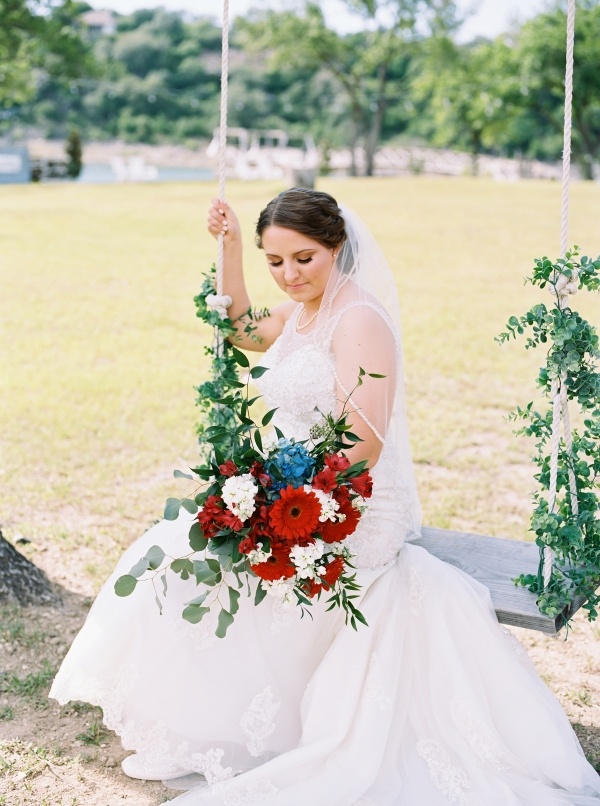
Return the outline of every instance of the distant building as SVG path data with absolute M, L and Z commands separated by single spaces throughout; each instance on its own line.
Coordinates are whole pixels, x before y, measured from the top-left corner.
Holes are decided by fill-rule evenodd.
M 0 146 L 0 184 L 5 184 L 24 183 L 30 181 L 30 162 L 28 153 L 26 148 L 22 147 Z
M 111 10 L 91 10 L 80 15 L 78 19 L 87 30 L 91 37 L 97 37 L 103 35 L 113 35 L 116 31 L 116 16 Z

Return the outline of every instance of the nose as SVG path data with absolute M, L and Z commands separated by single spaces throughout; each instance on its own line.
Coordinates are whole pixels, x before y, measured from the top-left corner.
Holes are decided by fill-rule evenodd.
M 289 283 L 291 281 L 298 278 L 299 274 L 298 270 L 292 261 L 284 263 L 284 277 L 285 281 Z

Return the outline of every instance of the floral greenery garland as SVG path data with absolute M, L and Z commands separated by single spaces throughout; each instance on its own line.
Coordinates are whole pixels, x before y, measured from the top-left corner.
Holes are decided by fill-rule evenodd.
M 206 429 L 212 426 L 225 429 L 230 436 L 229 443 L 222 446 L 225 453 L 230 453 L 235 447 L 239 446 L 240 436 L 237 430 L 241 421 L 247 416 L 247 404 L 241 391 L 246 385 L 239 379 L 238 366 L 249 369 L 248 357 L 227 340 L 237 331 L 229 317 L 223 317 L 217 308 L 210 306 L 207 300 L 215 296 L 216 267 L 214 263 L 209 272 L 204 274 L 204 279 L 200 292 L 194 299 L 196 306 L 196 315 L 218 332 L 211 346 L 204 346 L 205 354 L 211 357 L 210 374 L 212 379 L 204 382 L 195 388 L 198 393 L 196 404 L 201 412 L 201 421 L 196 427 L 203 454 L 210 450 L 210 444 L 206 438 Z M 265 308 L 257 311 L 250 309 L 239 319 L 245 323 L 244 333 L 258 340 L 254 333 L 256 329 L 255 321 L 269 315 L 269 310 Z M 221 343 L 221 350 L 217 350 L 217 338 Z
M 578 287 L 596 292 L 600 287 L 600 256 L 595 261 L 583 255 L 578 261 L 578 246 L 553 263 L 546 257 L 536 259 L 532 275 L 525 281 L 542 288 L 549 286 L 557 301 L 550 309 L 540 302 L 519 318 L 513 315 L 496 341 L 501 344 L 528 331 L 526 349 L 549 345 L 545 363 L 540 369 L 536 383 L 550 399 L 552 383 L 563 376 L 568 399 L 577 403 L 583 415 L 583 428 L 572 430 L 572 452 L 568 452 L 563 438 L 559 444 L 556 501 L 554 511 L 549 511 L 547 493 L 550 488 L 550 443 L 552 436 L 552 400 L 546 412 L 535 411 L 531 402 L 524 408 L 518 407 L 509 416 L 512 421 L 526 423 L 514 433 L 536 438 L 533 461 L 539 469 L 535 477 L 541 487 L 533 496 L 535 507 L 531 517 L 531 529 L 540 548 L 540 562 L 537 575 L 523 574 L 514 581 L 535 593 L 540 611 L 553 618 L 564 612 L 575 599 L 583 599 L 589 621 L 597 619 L 600 600 L 600 498 L 600 398 L 599 339 L 595 328 L 565 302 L 566 292 L 575 293 Z M 546 545 L 551 548 L 555 556 L 549 585 L 543 586 L 543 556 Z M 569 471 L 575 476 L 579 513 L 573 513 L 569 490 Z

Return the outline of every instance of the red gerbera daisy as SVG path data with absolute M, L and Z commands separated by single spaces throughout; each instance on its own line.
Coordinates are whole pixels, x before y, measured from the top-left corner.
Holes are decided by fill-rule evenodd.
M 269 521 L 279 537 L 292 542 L 311 536 L 319 524 L 319 517 L 321 513 L 321 506 L 316 496 L 311 492 L 307 492 L 301 488 L 295 488 L 290 485 L 281 491 L 281 497 L 271 506 L 269 514 Z
M 344 496 L 340 496 L 338 514 L 346 515 L 345 520 L 333 522 L 328 520 L 319 525 L 319 531 L 325 543 L 330 543 L 338 542 L 343 540 L 355 531 L 360 519 L 360 513 L 354 508 L 349 500 Z
M 294 576 L 296 572 L 295 568 L 290 560 L 290 547 L 281 546 L 283 547 L 272 547 L 272 556 L 264 562 L 253 565 L 251 567 L 255 574 L 264 580 L 273 581 L 285 578 L 290 578 Z

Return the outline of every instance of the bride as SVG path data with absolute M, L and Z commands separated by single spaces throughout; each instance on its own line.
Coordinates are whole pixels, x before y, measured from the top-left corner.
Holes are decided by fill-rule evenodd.
M 129 548 L 99 595 L 54 681 L 50 695 L 62 703 L 76 699 L 102 706 L 105 722 L 134 753 L 123 760 L 123 770 L 131 777 L 168 780 L 175 789 L 189 789 L 171 801 L 182 806 L 307 806 L 508 806 L 599 805 L 600 778 L 587 761 L 560 706 L 536 674 L 520 644 L 497 624 L 486 587 L 406 541 L 419 532 L 420 511 L 408 445 L 399 315 L 393 277 L 383 255 L 361 221 L 326 193 L 293 188 L 280 194 L 261 212 L 255 235 L 273 278 L 290 299 L 256 322 L 252 338 L 244 329 L 250 304 L 243 276 L 240 226 L 232 209 L 222 200 L 214 200 L 207 227 L 214 236 L 224 233 L 224 291 L 232 300 L 227 313 L 237 326 L 236 345 L 265 352 L 260 365 L 270 368 L 258 381 L 269 408 L 277 407 L 275 422 L 285 435 L 302 441 L 324 412 L 335 412 L 356 385 L 359 367 L 386 378 L 366 377 L 349 399 L 351 428 L 363 439 L 348 452 L 353 462 L 366 460 L 373 475 L 373 497 L 355 533 L 348 538 L 361 586 L 360 608 L 370 626 L 345 627 L 342 611 L 326 611 L 323 599 L 313 607 L 312 621 L 270 596 L 257 608 L 250 597 L 240 599 L 240 610 L 225 639 L 216 639 L 209 617 L 194 626 L 180 618 L 183 604 L 197 594 L 174 575 L 160 616 L 150 589 L 122 599 L 113 594 L 114 581 L 155 543 L 174 555 L 186 553 L 190 514 L 157 524 Z

